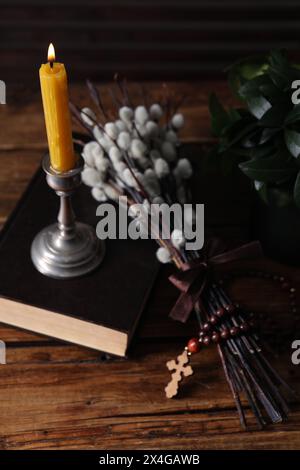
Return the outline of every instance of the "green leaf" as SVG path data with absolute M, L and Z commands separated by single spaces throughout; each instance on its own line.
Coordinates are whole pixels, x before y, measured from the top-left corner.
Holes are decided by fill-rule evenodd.
M 271 103 L 265 98 L 262 96 L 258 96 L 247 99 L 247 103 L 250 111 L 257 119 L 261 119 L 272 107 Z
M 290 94 L 284 94 L 280 89 L 275 86 L 267 75 L 256 77 L 256 78 L 246 83 L 241 87 L 240 92 L 241 96 L 246 100 L 249 108 L 252 113 L 257 119 L 261 119 L 269 109 L 271 109 L 272 105 L 276 107 L 276 112 L 283 107 L 284 110 L 289 110 L 291 106 Z
M 277 133 L 279 132 L 279 130 L 274 128 L 264 128 L 262 131 L 259 142 L 259 145 L 262 145 L 270 141 L 270 140 L 275 138 Z
M 268 204 L 275 205 L 278 207 L 286 207 L 290 205 L 293 201 L 293 193 L 288 189 L 284 187 L 271 187 L 267 184 L 264 184 L 264 188 L 262 188 L 262 193 L 260 193 L 261 198 Z
M 273 49 L 270 53 L 269 59 L 270 65 L 276 68 L 283 69 L 289 67 L 289 62 L 287 56 L 286 50 L 280 49 L 282 50 L 277 49 Z
M 229 73 L 233 71 L 236 76 L 244 78 L 246 80 L 251 80 L 256 77 L 265 73 L 268 67 L 267 61 L 267 57 L 264 55 L 259 55 L 253 56 L 244 57 L 244 58 L 230 65 L 225 71 Z
M 236 149 L 230 149 L 222 154 L 221 163 L 222 173 L 226 176 L 227 176 L 233 171 L 234 167 L 236 167 L 238 162 L 242 160 L 242 156 L 240 152 L 235 150 Z
M 225 70 L 228 72 L 228 79 L 229 85 L 232 91 L 237 98 L 242 98 L 239 92 L 241 86 L 246 82 L 256 77 L 264 74 L 268 68 L 267 60 L 266 56 L 250 56 L 252 57 L 247 57 L 233 64 Z
M 259 88 L 260 93 L 269 101 L 273 104 L 275 104 L 277 100 L 281 98 L 282 94 L 282 91 L 271 82 L 267 84 L 262 84 Z
M 294 200 L 297 206 L 300 208 L 300 172 L 299 172 L 296 179 L 294 187 Z
M 287 147 L 292 155 L 296 158 L 299 157 L 300 153 L 300 133 L 297 132 L 293 130 L 287 129 L 285 131 L 285 140 Z
M 278 207 L 285 207 L 290 205 L 293 201 L 293 195 L 290 190 L 290 189 L 284 186 L 280 187 L 273 187 L 266 183 L 259 182 L 255 181 L 254 183 L 257 191 L 262 200 L 267 204 L 275 205 Z
M 290 189 L 291 188 L 281 187 L 268 187 L 267 192 L 268 203 L 275 205 L 279 207 L 285 207 L 289 205 L 293 202 L 293 195 Z
M 274 154 L 274 147 L 273 143 L 270 144 L 268 143 L 266 144 L 259 145 L 250 149 L 250 155 L 251 159 L 264 158 L 270 156 Z
M 254 180 L 258 179 L 264 182 L 279 183 L 283 181 L 292 176 L 295 172 L 295 170 L 287 168 L 278 169 L 266 168 L 261 168 L 259 164 L 253 162 L 253 159 L 251 165 L 244 163 L 238 164 L 242 172 L 251 179 Z
M 256 125 L 254 129 L 254 130 L 243 139 L 241 140 L 240 145 L 248 149 L 249 148 L 253 150 L 254 149 L 259 145 L 261 137 L 262 132 L 261 131 Z
M 260 181 L 254 181 L 254 185 L 256 190 L 263 201 L 267 204 L 268 204 L 268 188 L 267 184 Z
M 219 137 L 224 127 L 226 127 L 230 121 L 230 119 L 226 111 L 222 105 L 219 101 L 217 97 L 213 92 L 210 96 L 209 103 L 209 108 L 211 116 L 211 125 L 214 136 L 215 135 Z
M 237 109 L 231 108 L 228 111 L 228 115 L 231 123 L 233 124 L 235 122 L 239 121 L 241 119 L 241 115 Z
M 241 67 L 241 73 L 243 77 L 247 80 L 252 80 L 252 79 L 261 75 L 265 74 L 266 70 L 267 70 L 268 66 L 266 63 L 265 58 L 260 58 L 260 61 L 251 62 L 251 63 L 246 60 Z
M 239 95 L 243 98 L 247 100 L 253 97 L 257 97 L 261 95 L 261 87 L 264 86 L 270 85 L 272 83 L 269 78 L 265 75 L 261 75 L 251 80 L 247 81 L 240 87 L 239 91 Z
M 290 85 L 292 77 L 291 72 L 291 67 L 288 60 L 285 52 L 278 50 L 273 50 L 270 54 L 269 61 L 270 67 L 268 71 L 268 74 L 276 86 L 281 89 L 287 89 Z
M 238 75 L 234 69 L 231 69 L 228 74 L 228 83 L 229 87 L 233 94 L 236 99 L 242 99 L 240 95 L 239 94 L 239 89 L 242 83 L 244 83 L 244 80 Z
M 257 127 L 257 126 L 256 122 L 251 122 L 251 119 L 250 121 L 245 119 L 245 120 L 234 123 L 231 127 L 229 133 L 229 130 L 227 130 L 227 136 L 226 134 L 227 139 L 222 142 L 223 146 L 224 149 L 228 149 L 233 146 L 237 144 L 248 137 L 248 136 L 252 134 L 253 132 Z
M 288 156 L 284 150 L 278 150 L 275 154 L 265 158 L 256 158 L 246 162 L 240 163 L 239 166 L 242 172 L 252 180 L 257 180 L 263 182 L 277 183 L 281 183 L 294 175 L 297 171 L 296 165 L 291 162 L 291 157 Z
M 285 120 L 286 115 L 289 111 L 291 107 L 291 102 L 283 97 L 283 98 L 268 110 L 264 114 L 260 119 L 259 124 L 262 127 L 279 128 L 283 127 Z
M 296 105 L 295 105 L 291 111 L 287 114 L 285 121 L 285 125 L 293 124 L 294 123 L 300 120 L 300 104 Z

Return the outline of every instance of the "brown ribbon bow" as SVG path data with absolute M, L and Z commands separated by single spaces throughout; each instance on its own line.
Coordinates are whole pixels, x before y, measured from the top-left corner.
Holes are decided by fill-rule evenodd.
M 186 322 L 197 301 L 199 300 L 202 292 L 207 282 L 209 274 L 218 266 L 224 264 L 237 260 L 249 258 L 253 258 L 262 256 L 262 249 L 260 243 L 256 241 L 245 244 L 233 249 L 224 251 L 224 245 L 218 238 L 212 238 L 204 248 L 202 257 L 189 263 L 185 263 L 181 270 L 170 276 L 169 280 L 182 292 L 170 313 L 171 318 L 182 322 Z

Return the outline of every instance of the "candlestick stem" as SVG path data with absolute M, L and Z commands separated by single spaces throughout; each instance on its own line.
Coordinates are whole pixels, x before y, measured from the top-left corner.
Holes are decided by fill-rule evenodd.
M 76 234 L 76 230 L 75 217 L 71 201 L 71 195 L 60 194 L 60 208 L 58 216 L 58 221 L 60 232 L 61 238 L 73 238 Z

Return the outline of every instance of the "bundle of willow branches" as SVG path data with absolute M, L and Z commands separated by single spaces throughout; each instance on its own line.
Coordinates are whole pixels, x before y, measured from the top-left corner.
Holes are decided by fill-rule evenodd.
M 83 146 L 82 155 L 85 161 L 85 165 L 82 175 L 83 182 L 92 188 L 91 192 L 96 201 L 118 200 L 120 196 L 126 196 L 130 208 L 129 215 L 135 218 L 139 229 L 143 231 L 143 217 L 147 218 L 150 204 L 160 205 L 176 203 L 185 204 L 191 200 L 188 182 L 194 172 L 188 158 L 178 157 L 178 150 L 181 144 L 177 134 L 184 124 L 184 116 L 177 111 L 182 99 L 178 100 L 174 104 L 167 87 L 163 88 L 164 97 L 161 103 L 153 103 L 148 109 L 145 104 L 133 108 L 125 82 L 116 79 L 117 89 L 122 95 L 118 96 L 116 91 L 110 89 L 115 109 L 115 115 L 110 117 L 105 109 L 99 92 L 91 82 L 86 83 L 96 107 L 96 112 L 87 107 L 80 109 L 71 103 L 71 109 L 74 117 L 89 133 L 91 140 Z M 178 247 L 183 242 L 180 230 L 168 230 L 166 237 L 166 227 L 162 224 L 160 232 L 154 236 L 160 246 L 157 252 L 158 259 L 163 263 L 174 262 L 179 268 L 180 262 Z M 192 207 L 185 211 L 186 225 L 192 226 L 196 215 Z
M 200 329 L 200 345 L 211 341 L 216 343 L 225 374 L 234 398 L 242 427 L 246 429 L 246 420 L 241 401 L 241 394 L 245 395 L 261 429 L 269 421 L 276 423 L 283 421 L 288 415 L 289 410 L 285 399 L 281 394 L 279 389 L 282 385 L 291 395 L 293 392 L 273 368 L 264 355 L 254 328 L 253 322 L 242 308 L 234 304 L 222 286 L 217 283 L 213 283 L 204 291 L 201 314 L 199 315 Z
M 185 349 L 185 357 L 179 369 L 172 375 L 171 390 L 175 381 L 175 393 L 166 387 L 168 397 L 174 396 L 177 391 L 177 385 L 184 376 L 184 368 L 191 355 L 211 343 L 216 343 L 226 377 L 236 404 L 242 426 L 247 426 L 240 396 L 245 395 L 260 426 L 268 420 L 274 423 L 281 421 L 287 416 L 288 410 L 286 403 L 278 389 L 283 382 L 264 357 L 252 328 L 243 311 L 234 305 L 221 285 L 217 284 L 212 273 L 211 266 L 230 259 L 253 253 L 253 247 L 245 246 L 229 252 L 209 252 L 206 246 L 201 250 L 187 250 L 185 233 L 174 223 L 166 236 L 163 214 L 157 234 L 150 233 L 156 229 L 150 224 L 143 224 L 150 216 L 151 204 L 159 205 L 191 202 L 191 196 L 188 184 L 193 172 L 189 159 L 179 157 L 180 142 L 178 132 L 184 123 L 183 115 L 177 111 L 181 101 L 173 101 L 166 87 L 162 101 L 148 106 L 145 102 L 137 107 L 133 106 L 125 81 L 116 79 L 116 89 L 110 92 L 116 113 L 112 118 L 105 109 L 99 92 L 92 83 L 88 82 L 88 88 L 96 109 L 71 107 L 74 116 L 90 135 L 91 141 L 83 145 L 82 154 L 85 161 L 85 168 L 82 176 L 83 182 L 92 188 L 92 195 L 97 201 L 114 200 L 126 195 L 130 216 L 137 221 L 137 229 L 142 232 L 146 226 L 150 236 L 158 241 L 157 257 L 161 263 L 173 263 L 175 272 L 171 280 L 182 292 L 171 314 L 173 318 L 185 321 L 192 310 L 196 313 L 199 323 L 199 335 L 189 341 Z M 195 226 L 196 212 L 190 207 L 182 212 L 191 229 Z

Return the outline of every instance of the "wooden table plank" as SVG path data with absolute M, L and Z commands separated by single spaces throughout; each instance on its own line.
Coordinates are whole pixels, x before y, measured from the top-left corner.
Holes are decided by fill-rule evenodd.
M 0 413 L 6 423 L 1 432 L 0 449 L 81 448 L 108 449 L 119 448 L 122 441 L 122 448 L 157 449 L 187 448 L 191 449 L 270 448 L 299 448 L 299 407 L 292 406 L 293 412 L 288 422 L 269 429 L 263 433 L 254 432 L 240 433 L 237 417 L 226 385 L 221 370 L 209 377 L 207 373 L 215 359 L 207 351 L 202 358 L 198 372 L 200 379 L 187 384 L 181 399 L 168 401 L 163 397 L 161 385 L 169 379 L 161 361 L 176 350 L 163 352 L 165 345 L 154 353 L 146 355 L 144 346 L 138 359 L 133 359 L 135 364 L 102 364 L 91 358 L 81 358 L 81 364 L 77 355 L 78 348 L 73 348 L 77 363 L 68 365 L 68 360 L 72 360 L 72 351 L 60 351 L 53 348 L 47 358 L 47 348 L 26 348 L 15 355 L 16 364 L 3 368 L 7 373 L 0 373 L 2 385 Z M 143 354 L 143 366 L 136 366 Z M 206 389 L 201 381 L 201 371 L 205 379 Z M 48 366 L 39 363 L 49 359 Z M 124 373 L 125 369 L 129 371 L 129 377 Z M 22 409 L 22 413 L 15 412 Z
M 0 369 L 1 387 L 0 414 L 2 418 L 0 447 L 8 449 L 49 448 L 75 448 L 79 446 L 98 449 L 117 448 L 122 441 L 122 448 L 189 448 L 261 448 L 263 439 L 264 446 L 285 448 L 289 430 L 289 446 L 299 446 L 299 428 L 296 423 L 300 413 L 299 405 L 294 405 L 291 421 L 270 429 L 265 433 L 252 432 L 241 433 L 231 397 L 214 349 L 210 349 L 195 357 L 193 361 L 196 375 L 193 379 L 188 380 L 182 390 L 180 399 L 166 400 L 162 387 L 169 379 L 169 374 L 164 365 L 165 361 L 177 353 L 179 344 L 140 344 L 129 361 L 99 362 L 95 353 L 82 348 L 54 346 L 49 348 L 44 346 L 10 349 L 8 365 Z M 280 371 L 299 391 L 299 383 L 291 373 L 292 367 L 289 358 L 285 357 L 287 368 L 278 367 Z M 77 354 L 81 348 L 82 355 Z
M 0 149 L 15 149 L 19 148 L 40 149 L 46 148 L 46 138 L 40 92 L 26 88 L 7 87 L 7 105 L 0 108 L 1 121 L 6 125 L 0 129 Z M 234 102 L 226 84 L 222 82 L 214 82 L 188 83 L 184 82 L 174 83 L 170 82 L 168 86 L 171 94 L 175 94 L 176 99 L 188 95 L 181 108 L 185 116 L 186 125 L 181 134 L 184 141 L 208 141 L 212 138 L 210 130 L 208 107 L 209 93 L 217 88 L 221 100 L 229 104 Z M 82 85 L 75 84 L 70 87 L 70 99 L 79 106 L 92 105 L 87 89 Z M 155 100 L 161 100 L 163 96 L 162 82 L 144 83 L 145 89 L 149 90 L 148 95 Z M 115 115 L 115 109 L 108 91 L 112 84 L 104 84 L 99 86 L 103 99 L 104 105 Z M 130 87 L 130 97 L 134 103 L 140 104 L 142 100 L 140 84 L 132 83 Z

